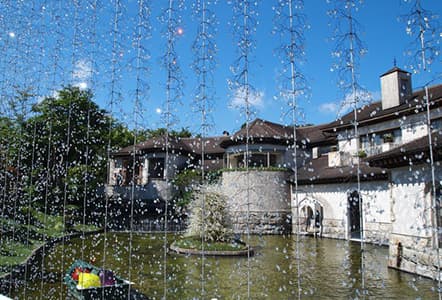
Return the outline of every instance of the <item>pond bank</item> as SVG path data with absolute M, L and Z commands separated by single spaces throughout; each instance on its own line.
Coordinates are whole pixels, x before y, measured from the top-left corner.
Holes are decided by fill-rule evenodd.
M 207 256 L 203 259 L 198 255 L 181 255 L 171 252 L 164 253 L 164 244 L 170 245 L 178 235 L 161 233 L 141 234 L 135 233 L 129 234 L 112 232 L 107 235 L 107 245 L 103 257 L 104 242 L 102 234 L 90 235 L 85 241 L 84 253 L 86 258 L 94 254 L 98 261 L 106 259 L 106 267 L 111 269 L 120 276 L 134 282 L 134 289 L 152 299 L 160 299 L 165 296 L 169 299 L 216 298 L 220 299 L 247 298 L 248 290 L 251 299 L 293 299 L 298 293 L 298 277 L 302 294 L 304 299 L 353 298 L 360 296 L 361 283 L 360 260 L 360 244 L 341 240 L 300 237 L 298 244 L 295 236 L 251 236 L 248 244 L 255 249 L 255 255 L 249 258 L 239 257 L 221 257 Z M 437 299 L 437 282 L 386 268 L 386 261 L 388 254 L 388 248 L 366 244 L 365 249 L 365 263 L 364 278 L 368 298 L 411 299 Z M 46 252 L 45 270 L 55 276 L 43 282 L 38 278 L 29 280 L 26 284 L 27 290 L 20 288 L 15 289 L 11 296 L 20 296 L 25 293 L 34 299 L 41 295 L 51 293 L 49 299 L 59 299 L 65 291 L 60 282 L 62 258 L 66 266 L 79 256 L 78 250 L 82 247 L 82 238 L 73 238 L 68 241 L 63 253 L 60 245 L 56 245 Z
M 69 234 L 63 237 L 56 237 L 48 238 L 46 242 L 35 248 L 27 258 L 21 263 L 15 266 L 10 267 L 11 270 L 8 272 L 0 275 L 0 293 L 4 294 L 8 294 L 13 286 L 15 288 L 23 284 L 25 273 L 27 272 L 26 269 L 28 267 L 35 270 L 35 266 L 38 262 L 40 260 L 39 256 L 43 255 L 43 251 L 49 250 L 56 245 L 64 240 L 67 242 L 74 238 L 78 238 L 84 235 L 87 236 L 95 234 L 99 234 L 103 232 L 103 229 L 93 231 L 85 232 L 78 232 Z

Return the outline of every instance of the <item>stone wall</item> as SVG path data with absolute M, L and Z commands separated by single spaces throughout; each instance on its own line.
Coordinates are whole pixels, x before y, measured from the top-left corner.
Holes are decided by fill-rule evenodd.
M 322 236 L 330 238 L 343 239 L 345 239 L 345 229 L 344 229 L 342 220 L 336 219 L 324 218 L 322 223 L 323 227 Z
M 389 243 L 390 236 L 392 225 L 390 222 L 365 222 L 365 228 L 364 232 L 365 236 L 364 237 L 366 242 L 382 245 L 388 245 Z
M 262 211 L 250 211 L 247 217 L 247 212 L 241 211 L 232 211 L 231 214 L 235 233 L 246 233 L 248 232 L 252 234 L 286 234 L 291 233 L 291 214 L 286 211 L 270 211 L 266 212 Z
M 160 200 L 171 199 L 174 195 L 176 193 L 176 189 L 169 182 L 169 186 L 167 186 L 166 181 L 162 179 L 151 179 L 149 183 L 145 185 L 136 185 L 134 189 L 134 199 L 153 200 Z M 109 185 L 105 187 L 105 192 L 109 196 L 124 199 L 131 199 L 132 186 L 111 186 Z
M 252 233 L 277 234 L 291 231 L 291 213 L 289 195 L 289 186 L 286 181 L 289 173 L 281 171 L 268 171 L 250 170 L 249 172 L 241 171 L 231 171 L 223 172 L 220 190 L 229 198 L 228 206 L 231 213 L 234 229 L 238 233 L 244 233 L 248 230 Z
M 411 236 L 407 236 L 395 234 L 392 234 L 390 239 L 389 252 L 388 266 L 400 270 L 416 274 L 430 278 L 437 279 L 438 277 L 437 271 L 438 267 L 437 250 L 433 248 L 431 238 L 418 238 Z

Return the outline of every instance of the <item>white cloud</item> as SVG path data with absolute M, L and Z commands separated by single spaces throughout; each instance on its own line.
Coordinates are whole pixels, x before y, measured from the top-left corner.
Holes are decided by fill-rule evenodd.
M 324 103 L 319 106 L 319 111 L 323 113 L 332 114 L 336 113 L 338 109 L 338 105 L 335 103 Z
M 83 59 L 76 62 L 74 69 L 73 74 L 74 85 L 79 87 L 79 88 L 83 89 L 87 88 L 88 84 L 87 83 L 90 79 L 92 76 L 92 63 L 89 61 Z
M 264 92 L 260 91 L 250 90 L 249 88 L 249 92 L 247 96 L 247 91 L 244 87 L 240 87 L 234 92 L 233 96 L 230 101 L 230 107 L 235 108 L 240 108 L 245 106 L 246 102 L 246 96 L 247 98 L 248 104 L 253 107 L 262 108 L 264 105 Z
M 39 104 L 43 102 L 43 101 L 49 97 L 56 99 L 60 98 L 59 97 L 59 91 L 53 90 L 55 91 L 51 91 L 49 96 L 45 95 L 45 96 L 42 95 L 37 97 L 37 103 Z
M 82 89 L 86 89 L 88 86 L 89 85 L 85 82 L 79 82 L 78 85 L 79 88 Z
M 373 96 L 371 92 L 363 90 L 358 90 L 354 93 L 350 93 L 346 95 L 343 101 L 341 101 L 340 107 L 338 111 L 338 114 L 344 114 L 349 111 L 354 107 L 354 103 L 356 102 L 356 106 L 359 107 L 363 106 L 372 102 L 373 98 Z
M 324 103 L 319 106 L 319 111 L 326 114 L 333 114 L 342 115 L 348 112 L 353 108 L 355 101 L 356 101 L 358 107 L 366 105 L 372 102 L 373 98 L 376 93 L 372 93 L 367 91 L 359 90 L 354 93 L 350 93 L 345 96 L 343 100 L 340 101 Z

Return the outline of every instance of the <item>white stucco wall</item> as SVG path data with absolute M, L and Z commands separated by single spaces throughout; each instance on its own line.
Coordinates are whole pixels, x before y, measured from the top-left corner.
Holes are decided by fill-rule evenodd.
M 432 183 L 431 168 L 429 164 L 417 165 L 393 169 L 391 173 L 392 185 L 392 230 L 389 251 L 389 258 L 388 265 L 391 267 L 429 277 L 435 278 L 439 275 L 435 272 L 437 265 L 437 257 L 435 239 L 435 226 L 432 207 Z M 440 161 L 435 163 L 435 178 L 436 184 L 442 184 L 442 173 Z
M 347 203 L 348 201 L 348 193 L 357 190 L 356 183 L 338 183 L 334 184 L 320 184 L 299 186 L 298 193 L 298 200 L 300 211 L 304 205 L 310 202 L 318 202 L 323 208 L 323 235 L 329 237 L 347 239 L 349 238 L 349 224 Z M 389 186 L 387 181 L 378 181 L 374 182 L 361 182 L 361 188 L 364 216 L 364 222 L 363 226 L 366 239 L 373 242 L 384 244 L 388 243 L 388 234 L 391 226 L 390 203 L 390 195 Z M 296 222 L 297 203 L 294 191 L 292 190 L 293 229 L 295 228 Z
M 432 207 L 431 186 L 432 179 L 431 174 L 431 169 L 429 164 L 423 164 L 419 165 L 394 169 L 391 171 L 392 188 L 392 218 L 394 221 L 392 229 L 393 233 L 418 237 L 427 237 L 431 236 L 431 227 L 432 225 L 431 218 Z M 442 182 L 442 174 L 439 161 L 435 167 L 436 182 Z
M 427 123 L 426 125 L 422 119 L 421 120 L 403 125 L 401 130 L 402 136 L 402 142 L 405 143 L 409 142 L 413 140 L 424 136 L 428 134 L 428 128 Z
M 392 73 L 388 74 L 381 77 L 381 90 L 382 104 L 382 108 L 385 109 L 396 106 L 400 105 L 400 100 L 399 81 L 397 71 Z
M 345 152 L 349 153 L 354 154 L 357 152 L 357 143 L 359 143 L 358 139 L 352 138 L 348 138 L 350 139 L 342 139 L 338 141 L 338 145 L 340 153 L 341 152 Z

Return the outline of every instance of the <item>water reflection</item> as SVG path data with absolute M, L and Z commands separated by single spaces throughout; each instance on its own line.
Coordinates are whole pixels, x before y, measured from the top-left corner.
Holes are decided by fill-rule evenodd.
M 167 260 L 167 283 L 164 279 L 163 268 L 163 234 L 137 234 L 133 236 L 132 267 L 128 266 L 129 234 L 116 233 L 108 235 L 108 247 L 106 251 L 106 267 L 112 269 L 121 276 L 127 278 L 129 267 L 132 271 L 130 280 L 136 283 L 134 287 L 152 299 L 163 299 L 165 285 L 167 292 L 167 299 L 245 299 L 250 288 L 250 299 L 297 299 L 297 269 L 295 236 L 252 236 L 250 242 L 256 249 L 256 255 L 251 258 L 249 266 L 246 258 L 205 257 L 204 279 L 202 277 L 201 267 L 202 259 L 198 256 L 185 256 L 169 253 Z M 340 240 L 305 238 L 300 239 L 299 249 L 301 260 L 301 293 L 303 299 L 326 299 L 335 298 L 342 299 L 357 298 L 360 294 L 360 244 Z M 437 298 L 435 282 L 412 275 L 391 270 L 386 267 L 388 248 L 366 244 L 366 261 L 365 280 L 368 291 L 368 298 L 387 299 L 428 299 Z M 61 247 L 57 246 L 45 257 L 47 276 L 41 290 L 40 279 L 30 279 L 26 293 L 27 299 L 38 299 L 43 295 L 42 299 L 59 299 L 61 294 L 60 278 L 65 274 L 61 268 Z M 81 239 L 70 240 L 65 248 L 65 267 L 83 255 L 86 260 L 94 255 L 98 264 L 102 264 L 103 236 L 98 235 L 87 238 L 85 249 L 81 250 Z M 24 290 L 16 290 L 14 296 L 23 299 Z M 248 271 L 250 275 L 250 282 L 246 281 Z M 174 236 L 170 235 L 167 240 L 172 241 Z

